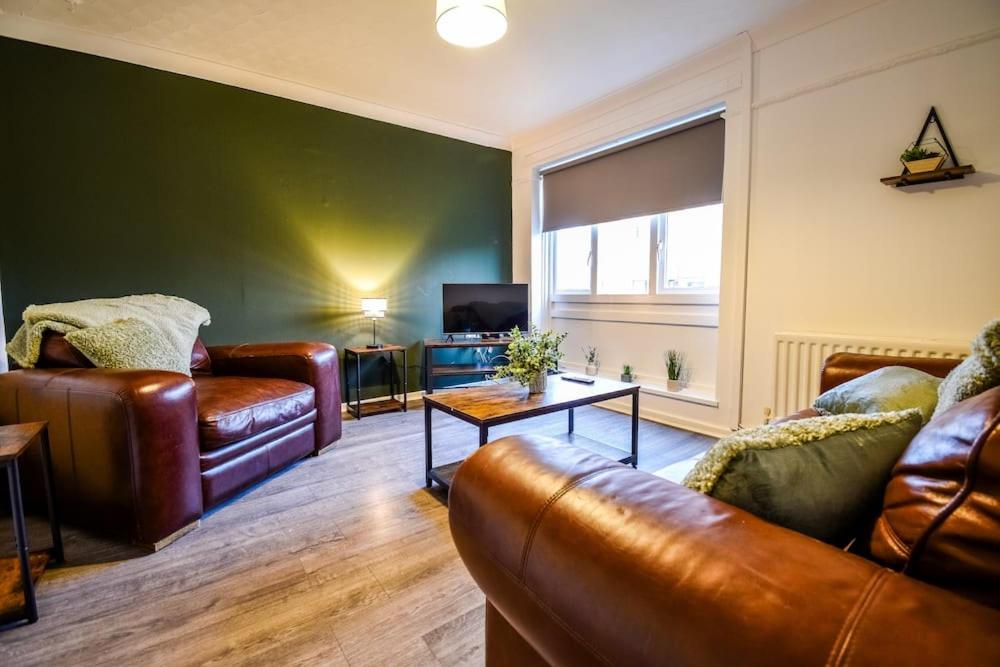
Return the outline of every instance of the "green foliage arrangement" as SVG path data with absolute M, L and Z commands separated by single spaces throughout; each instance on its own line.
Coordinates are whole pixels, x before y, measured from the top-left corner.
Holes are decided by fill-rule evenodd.
M 664 354 L 664 359 L 667 370 L 668 379 L 680 381 L 682 378 L 685 362 L 685 358 L 682 352 L 671 349 Z
M 598 350 L 596 346 L 588 346 L 580 349 L 584 352 L 586 363 L 595 365 L 599 363 L 599 355 Z
M 631 365 L 627 363 L 623 364 L 621 374 L 629 376 L 633 375 L 633 369 Z
M 516 327 L 509 332 L 511 340 L 506 355 L 500 356 L 509 360 L 508 365 L 499 367 L 493 377 L 497 379 L 511 377 L 526 387 L 536 375 L 552 370 L 557 370 L 559 361 L 563 355 L 558 348 L 568 334 L 551 331 L 541 331 L 532 324 L 526 336 Z
M 928 150 L 920 146 L 912 146 L 904 151 L 899 158 L 904 162 L 939 157 L 941 152 Z

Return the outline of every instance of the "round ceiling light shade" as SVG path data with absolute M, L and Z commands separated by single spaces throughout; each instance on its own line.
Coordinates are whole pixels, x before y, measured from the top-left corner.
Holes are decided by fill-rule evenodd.
M 437 0 L 437 11 L 436 26 L 438 34 L 447 42 L 463 47 L 472 48 L 484 46 L 499 40 L 507 31 L 507 22 L 505 0 Z

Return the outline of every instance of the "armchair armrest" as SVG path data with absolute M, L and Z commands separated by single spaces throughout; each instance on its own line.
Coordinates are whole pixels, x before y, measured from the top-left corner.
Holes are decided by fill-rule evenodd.
M 213 374 L 287 379 L 311 385 L 314 389 L 317 413 L 315 453 L 317 453 L 340 438 L 342 433 L 341 406 L 341 393 L 338 356 L 336 348 L 326 343 L 289 342 L 277 343 L 246 344 L 208 347 Z
M 198 458 L 197 411 L 193 382 L 182 374 L 160 371 L 92 369 L 21 370 L 0 374 L 0 424 L 30 421 L 48 421 L 58 501 L 62 512 L 71 522 L 103 532 L 127 534 L 133 542 L 154 548 L 200 518 L 203 510 Z M 41 480 L 41 470 L 26 468 L 27 477 Z
M 999 612 L 921 583 L 670 482 L 545 438 L 516 436 L 498 440 L 476 451 L 456 472 L 449 498 L 451 531 L 460 555 L 492 606 L 536 653 L 553 665 L 739 664 L 743 665 L 938 664 L 1000 664 Z M 505 640 L 499 635 L 487 640 L 488 648 Z

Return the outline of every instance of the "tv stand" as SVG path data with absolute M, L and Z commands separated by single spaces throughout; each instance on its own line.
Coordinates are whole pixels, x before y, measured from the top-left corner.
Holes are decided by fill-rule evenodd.
M 434 393 L 434 386 L 435 378 L 449 376 L 484 376 L 494 373 L 497 367 L 491 364 L 476 363 L 470 364 L 444 364 L 434 365 L 434 351 L 441 349 L 458 349 L 500 347 L 506 348 L 511 342 L 510 338 L 497 336 L 493 338 L 456 339 L 451 335 L 444 339 L 424 339 L 423 369 L 425 393 L 430 394 Z

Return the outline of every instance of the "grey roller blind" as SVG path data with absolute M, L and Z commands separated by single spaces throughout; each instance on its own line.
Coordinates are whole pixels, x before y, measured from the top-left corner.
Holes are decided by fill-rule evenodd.
M 565 164 L 543 172 L 543 231 L 550 231 L 672 211 L 720 202 L 722 198 L 722 187 L 725 123 L 720 114 L 715 114 L 652 136 Z

